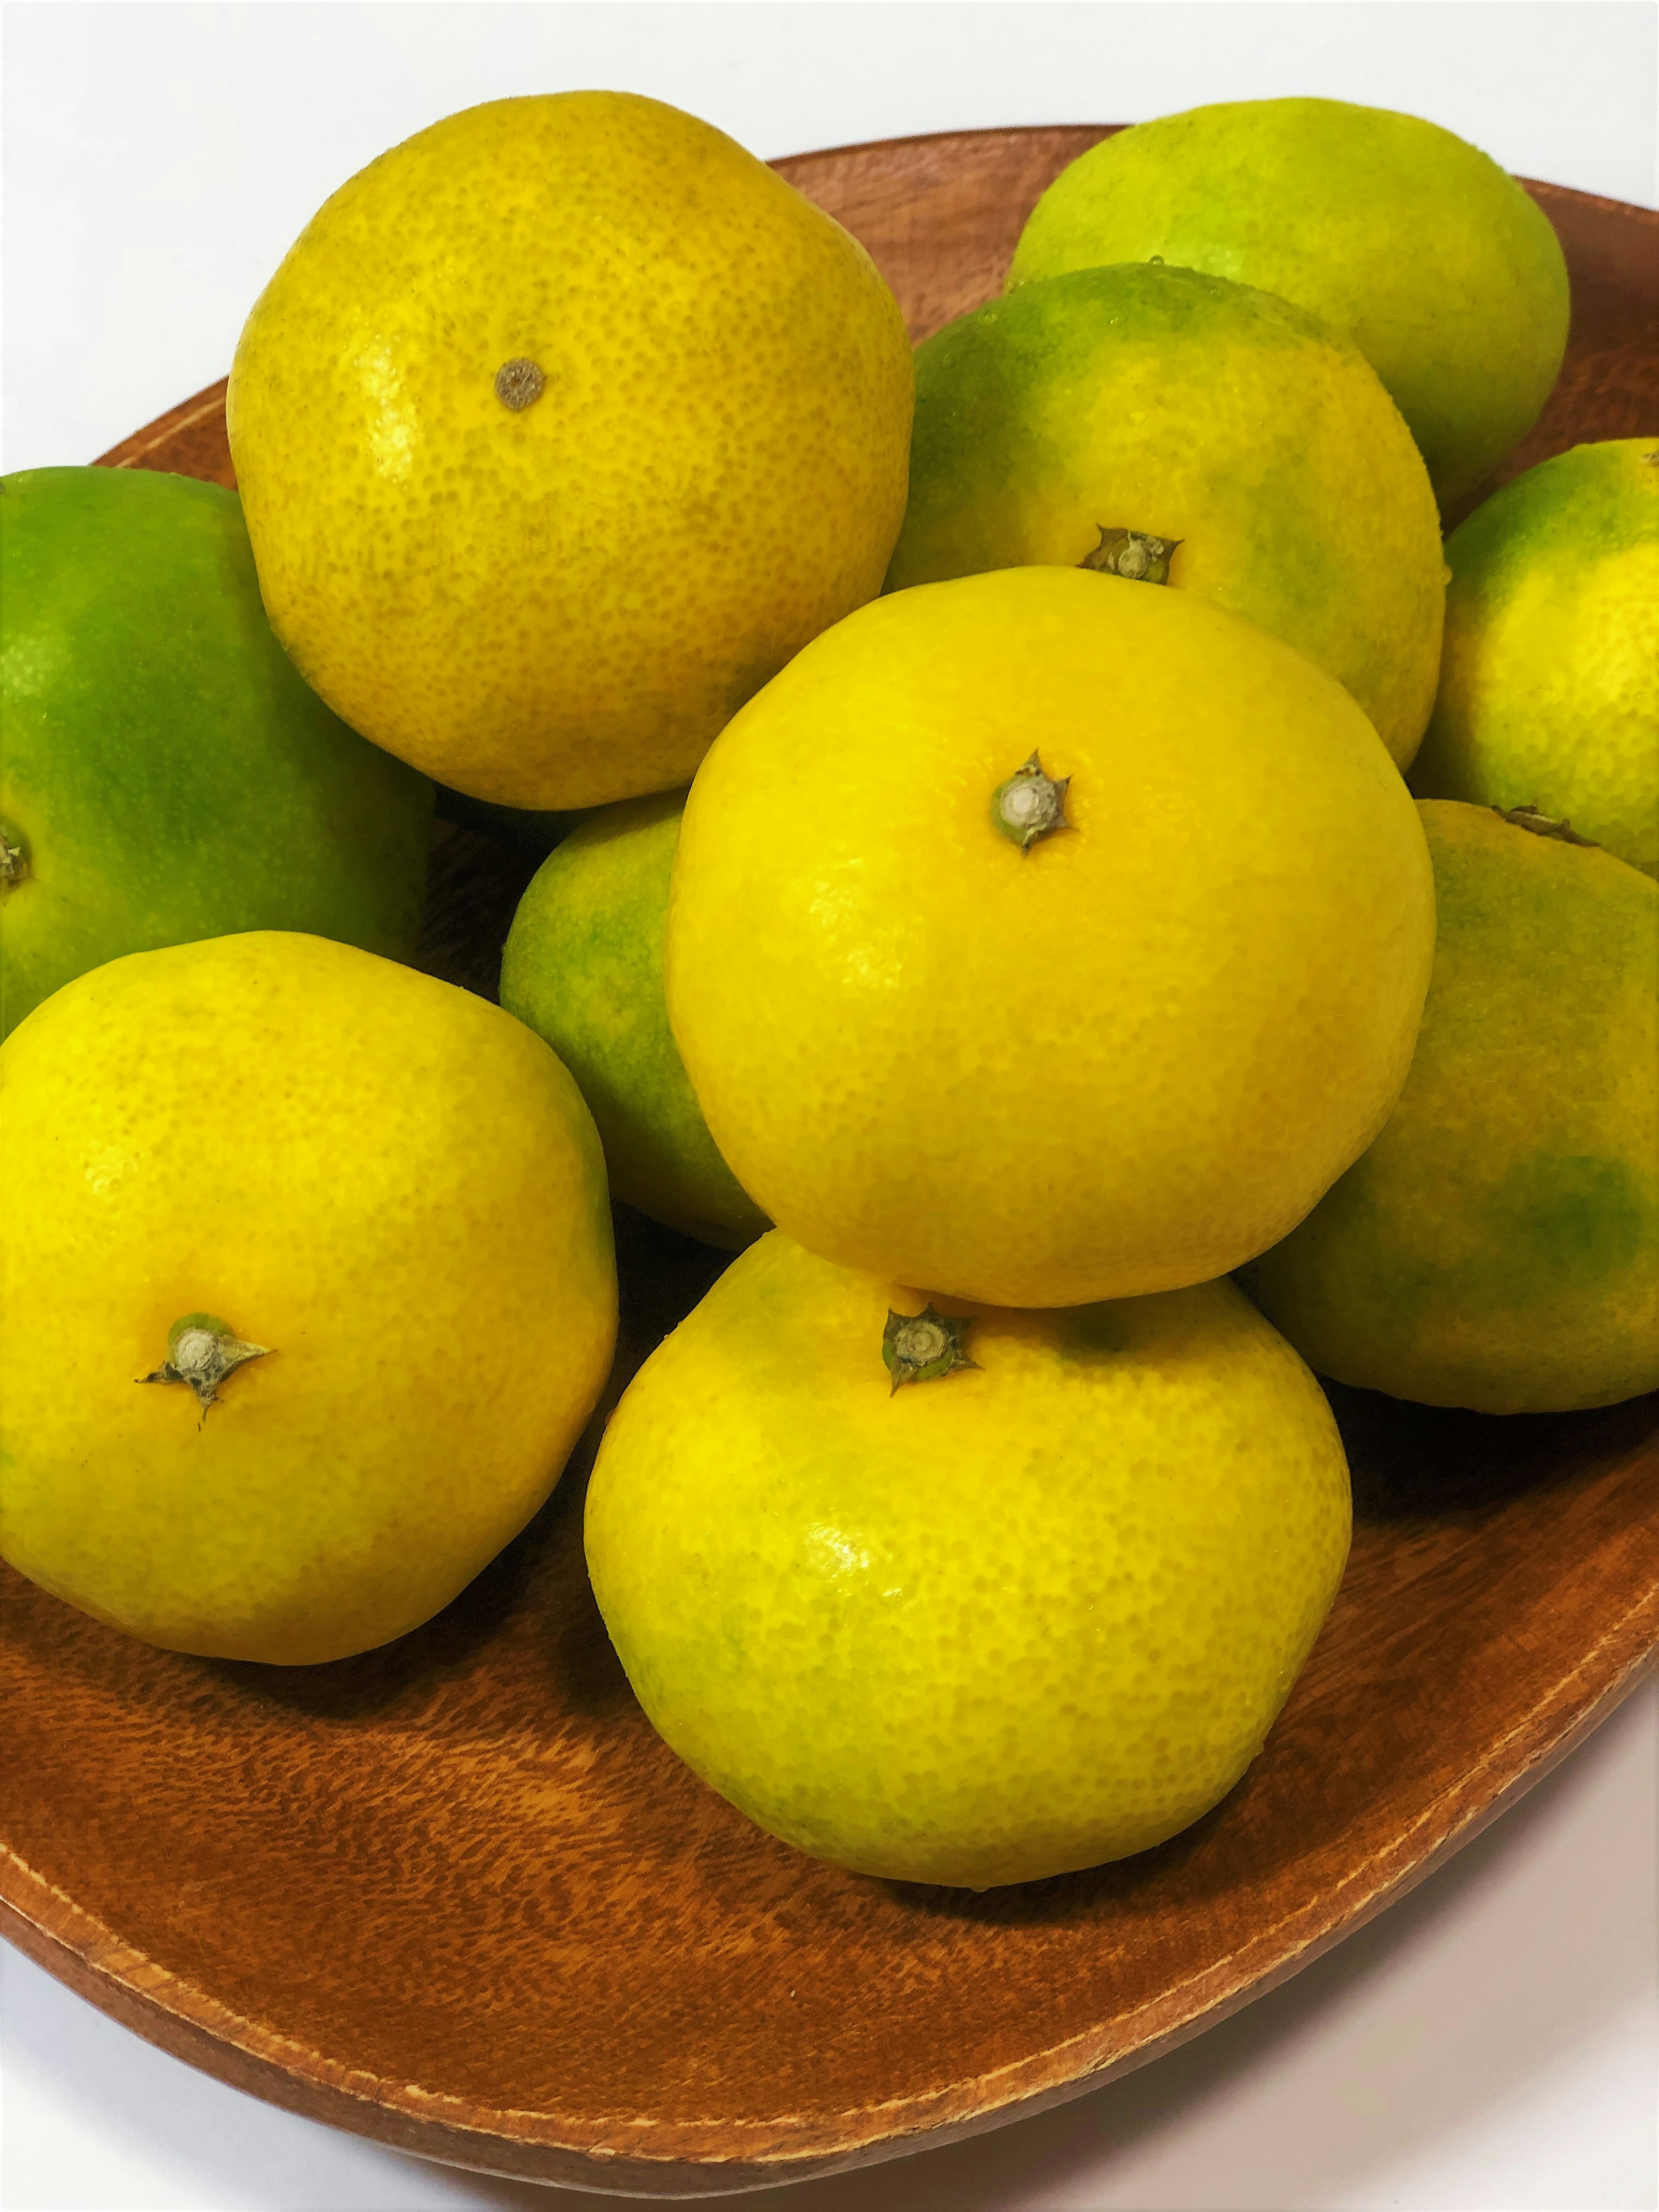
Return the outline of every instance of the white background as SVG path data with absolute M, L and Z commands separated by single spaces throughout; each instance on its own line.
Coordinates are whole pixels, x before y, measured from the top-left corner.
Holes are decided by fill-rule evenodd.
M 512 93 L 603 84 L 653 94 L 704 115 L 764 156 L 890 135 L 1003 124 L 1134 119 L 1219 98 L 1312 92 L 1413 110 L 1463 133 L 1513 170 L 1650 204 L 1655 202 L 1656 22 L 1645 0 L 1626 4 L 982 4 L 475 5 L 239 4 L 14 5 L 4 12 L 4 467 L 86 460 L 226 370 L 242 316 L 297 230 L 330 191 L 382 149 L 459 106 Z M 1658 2203 L 1659 1686 L 1649 1686 L 1556 1775 L 1412 1897 L 1283 1989 L 1159 2063 L 1060 2111 L 970 2143 L 859 2174 L 738 2201 L 817 2212 L 1643 2212 Z M 426 2166 L 269 2109 L 150 2050 L 0 1945 L 0 2205 L 16 2212 L 404 2212 L 404 2208 L 606 2204 Z

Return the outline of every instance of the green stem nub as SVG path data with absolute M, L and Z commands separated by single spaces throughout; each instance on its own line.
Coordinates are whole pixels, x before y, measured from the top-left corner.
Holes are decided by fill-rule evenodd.
M 1534 805 L 1527 805 L 1507 810 L 1495 805 L 1491 809 L 1504 822 L 1541 836 L 1595 849 L 1602 849 L 1598 842 L 1577 833 L 1565 818 L 1557 819 L 1547 816 Z
M 29 854 L 27 844 L 20 833 L 14 831 L 9 824 L 0 821 L 0 885 L 9 887 L 23 880 L 31 873 Z
M 908 1316 L 890 1310 L 884 1331 L 882 1358 L 892 1377 L 890 1395 L 905 1384 L 928 1381 L 964 1369 L 976 1369 L 977 1364 L 964 1352 L 963 1340 L 972 1316 L 955 1317 L 941 1315 L 929 1301 L 920 1314 Z
M 167 1335 L 167 1357 L 161 1367 L 139 1380 L 143 1382 L 185 1383 L 193 1390 L 204 1413 L 217 1401 L 218 1385 L 234 1370 L 249 1360 L 268 1355 L 270 1348 L 240 1340 L 226 1322 L 208 1313 L 186 1314 L 173 1323 Z
M 1124 527 L 1110 528 L 1097 525 L 1099 544 L 1078 565 L 1085 570 L 1115 574 L 1128 580 L 1162 585 L 1167 582 L 1172 555 L 1182 542 Z
M 502 364 L 496 373 L 494 381 L 494 390 L 498 400 L 512 412 L 520 412 L 530 406 L 541 396 L 545 386 L 545 375 L 538 363 L 526 357 L 516 357 Z
M 1071 778 L 1050 779 L 1042 769 L 1038 753 L 1035 750 L 1010 779 L 996 787 L 993 805 L 994 822 L 1000 833 L 1026 853 L 1036 842 L 1058 831 L 1073 828 L 1065 815 L 1065 797 Z

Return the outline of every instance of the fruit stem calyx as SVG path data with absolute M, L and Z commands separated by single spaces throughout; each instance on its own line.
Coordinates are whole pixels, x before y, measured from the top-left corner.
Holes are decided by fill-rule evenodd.
M 545 374 L 538 364 L 527 357 L 516 357 L 503 363 L 495 374 L 493 386 L 496 398 L 512 412 L 522 411 L 540 397 L 545 386 Z
M 1574 830 L 1567 819 L 1549 817 L 1531 804 L 1507 810 L 1495 805 L 1491 809 L 1504 822 L 1540 836 L 1594 849 L 1601 849 L 1597 842 L 1584 836 Z
M 270 1348 L 240 1340 L 228 1324 L 210 1314 L 197 1312 L 182 1316 L 168 1329 L 167 1358 L 161 1368 L 137 1380 L 145 1383 L 185 1383 L 194 1392 L 205 1418 L 206 1410 L 217 1402 L 218 1386 L 234 1370 L 249 1360 L 268 1355 Z
M 972 1316 L 954 1317 L 940 1314 L 930 1301 L 918 1315 L 906 1316 L 890 1310 L 883 1334 L 882 1358 L 892 1377 L 890 1396 L 905 1384 L 929 1381 L 963 1369 L 976 1369 L 978 1364 L 967 1354 L 963 1343 Z
M 1125 527 L 1096 526 L 1099 532 L 1099 544 L 1078 565 L 1085 570 L 1116 574 L 1126 579 L 1161 585 L 1167 582 L 1173 554 L 1182 542 Z
M 25 879 L 32 873 L 27 847 L 21 834 L 13 831 L 9 824 L 0 821 L 0 884 L 9 887 Z
M 993 799 L 993 818 L 1000 834 L 1018 846 L 1024 855 L 1034 842 L 1058 831 L 1074 828 L 1065 817 L 1065 797 L 1071 778 L 1050 779 L 1043 771 L 1037 751 L 1034 751 L 1015 774 L 997 787 Z

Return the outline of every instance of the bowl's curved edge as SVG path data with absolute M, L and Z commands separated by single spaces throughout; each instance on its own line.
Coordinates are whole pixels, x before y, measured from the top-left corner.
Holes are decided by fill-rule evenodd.
M 93 466 L 137 469 L 161 467 L 168 471 L 234 485 L 224 418 L 228 375 L 194 394 L 98 457 Z
M 228 378 L 220 378 L 98 456 L 93 465 L 129 468 L 157 467 L 234 486 L 224 422 L 224 401 Z M 947 131 L 811 150 L 779 159 L 769 165 L 793 181 L 809 181 L 817 170 L 878 149 L 890 155 L 927 154 L 957 142 L 998 137 L 1075 138 L 1079 150 L 1127 126 L 1119 125 L 1010 126 L 996 131 Z M 1554 218 L 1580 213 L 1650 228 L 1659 227 L 1659 211 L 1540 179 L 1517 179 Z M 1482 495 L 1495 486 L 1497 477 L 1479 489 Z
M 737 2193 L 822 2176 L 960 2140 L 1064 2103 L 1161 2057 L 1278 1986 L 1395 1903 L 1485 1829 L 1583 1741 L 1659 1664 L 1659 1584 L 1656 1584 L 1510 1732 L 1484 1764 L 1424 1810 L 1341 1886 L 1296 1912 L 1131 2024 L 1116 2023 L 976 2080 L 819 2121 L 661 2125 L 647 2118 L 598 2124 L 550 2114 L 481 2110 L 453 2099 L 352 2070 L 240 2016 L 125 1943 L 4 1848 L 0 1846 L 0 1932 L 56 1978 L 139 2036 L 217 2079 L 280 2107 L 419 2156 L 494 2175 L 618 2195 L 679 2199 Z

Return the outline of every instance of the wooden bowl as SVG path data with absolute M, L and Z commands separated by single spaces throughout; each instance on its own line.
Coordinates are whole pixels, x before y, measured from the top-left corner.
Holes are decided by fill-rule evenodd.
M 177 2056 L 283 2106 L 428 2156 L 498 2173 L 637 2195 L 696 2197 L 823 2173 L 1000 2124 L 1136 2066 L 1237 2008 L 1371 1917 L 1477 1832 L 1601 1720 L 1651 1663 L 1659 1626 L 1659 1404 L 1652 1398 L 1587 1415 L 1492 1420 L 1335 1391 L 1358 1493 L 1353 1559 L 1330 1620 L 1264 1753 L 1220 1808 L 1158 1850 L 1102 1869 L 982 1896 L 854 1877 L 795 1855 L 705 1790 L 657 1740 L 632 1700 L 587 1590 L 580 1546 L 584 1454 L 538 1519 L 441 1617 L 387 1650 L 312 1671 L 191 1660 L 129 1642 L 7 1574 L 0 1626 L 6 1756 L 0 1786 L 0 1931 L 93 2002 Z M 1102 129 L 960 133 L 811 155 L 777 165 L 866 241 L 921 335 L 993 293 L 1037 191 Z M 1510 470 L 1575 442 L 1655 428 L 1653 304 L 1642 297 L 1659 217 L 1539 185 L 1573 266 L 1575 335 L 1559 393 Z M 427 955 L 433 969 L 486 992 L 529 861 L 459 831 L 437 854 Z M 622 1213 L 626 1374 L 714 1278 L 723 1258 Z M 106 459 L 231 481 L 219 386 L 141 432 Z

